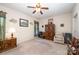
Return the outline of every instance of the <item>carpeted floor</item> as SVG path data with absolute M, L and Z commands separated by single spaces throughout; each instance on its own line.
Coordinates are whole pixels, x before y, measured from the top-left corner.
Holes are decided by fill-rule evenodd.
M 33 40 L 26 41 L 18 45 L 17 47 L 2 53 L 0 53 L 0 55 L 66 55 L 67 53 L 67 49 L 65 44 L 63 45 L 64 44 L 59 44 L 48 40 L 37 38 Z

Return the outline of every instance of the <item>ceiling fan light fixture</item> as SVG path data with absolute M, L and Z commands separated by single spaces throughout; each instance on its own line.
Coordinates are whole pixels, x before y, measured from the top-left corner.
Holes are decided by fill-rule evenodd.
M 36 3 L 35 7 L 33 6 L 26 6 L 29 8 L 34 8 L 35 10 L 34 9 L 33 14 L 36 12 L 41 12 L 39 13 L 43 14 L 42 10 L 48 10 L 50 8 L 46 7 L 42 7 L 40 3 Z
M 41 9 L 40 8 L 36 8 L 36 12 L 39 12 Z

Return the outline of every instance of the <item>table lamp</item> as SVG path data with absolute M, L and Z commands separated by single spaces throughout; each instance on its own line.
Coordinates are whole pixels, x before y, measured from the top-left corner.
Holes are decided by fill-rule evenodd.
M 10 28 L 9 31 L 11 34 L 11 38 L 15 37 L 14 36 L 15 30 L 15 28 Z

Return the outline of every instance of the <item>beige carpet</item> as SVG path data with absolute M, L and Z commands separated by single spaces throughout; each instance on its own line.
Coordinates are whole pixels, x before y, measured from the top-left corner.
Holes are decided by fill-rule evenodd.
M 59 44 L 48 40 L 37 38 L 33 40 L 26 41 L 20 44 L 15 48 L 2 53 L 0 53 L 0 55 L 66 55 L 67 51 L 66 45 Z

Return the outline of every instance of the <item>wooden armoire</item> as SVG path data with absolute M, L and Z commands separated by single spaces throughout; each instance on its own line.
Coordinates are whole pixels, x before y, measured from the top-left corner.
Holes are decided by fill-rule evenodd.
M 49 22 L 49 23 L 45 25 L 45 32 L 43 34 L 44 38 L 48 40 L 52 40 L 53 41 L 54 40 L 55 32 L 55 24 L 54 24 L 51 22 Z

